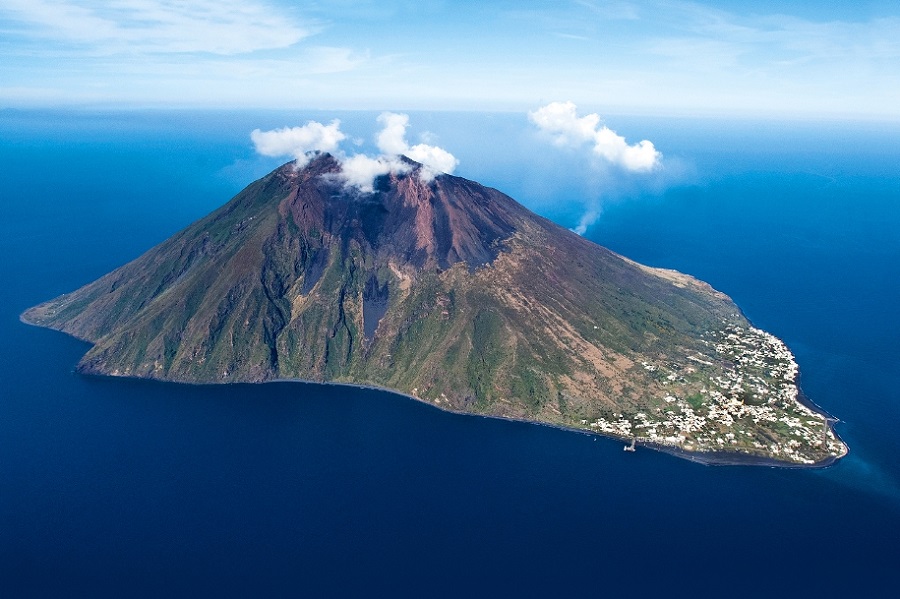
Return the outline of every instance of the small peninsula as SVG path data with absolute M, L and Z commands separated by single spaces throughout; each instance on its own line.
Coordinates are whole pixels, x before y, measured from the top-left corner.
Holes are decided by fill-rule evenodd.
M 290 162 L 248 186 L 225 205 L 134 260 L 82 288 L 25 311 L 22 321 L 67 332 L 94 345 L 77 366 L 82 373 L 196 383 L 260 382 L 287 379 L 366 385 L 397 391 L 446 410 L 537 422 L 609 436 L 709 463 L 759 463 L 790 466 L 826 466 L 847 453 L 847 447 L 834 432 L 831 419 L 805 402 L 798 387 L 798 363 L 782 341 L 750 324 L 730 298 L 688 275 L 638 264 L 534 214 L 501 192 L 459 177 L 431 172 L 407 158 L 403 170 L 378 177 L 371 192 L 353 188 L 341 179 L 341 162 L 321 153 L 300 169 Z

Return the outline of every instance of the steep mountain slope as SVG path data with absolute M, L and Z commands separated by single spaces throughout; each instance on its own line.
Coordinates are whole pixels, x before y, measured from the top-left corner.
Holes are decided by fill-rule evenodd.
M 455 176 L 422 177 L 420 165 L 410 162 L 410 172 L 379 177 L 374 193 L 362 193 L 342 185 L 340 164 L 326 153 L 300 171 L 287 164 L 247 187 L 226 205 L 136 259 L 87 286 L 26 311 L 22 320 L 63 331 L 95 344 L 78 366 L 82 372 L 193 382 L 260 381 L 289 378 L 374 385 L 402 392 L 447 409 L 547 422 L 712 456 L 722 452 L 799 463 L 826 463 L 847 451 L 823 416 L 797 402 L 796 366 L 789 351 L 776 338 L 752 328 L 729 298 L 687 275 L 643 267 L 541 218 L 499 192 Z

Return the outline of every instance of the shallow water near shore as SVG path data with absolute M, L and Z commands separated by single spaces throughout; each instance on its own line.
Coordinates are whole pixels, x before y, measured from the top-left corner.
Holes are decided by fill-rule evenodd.
M 798 358 L 805 395 L 834 416 L 852 453 L 825 470 L 737 466 L 706 467 L 641 447 L 629 454 L 618 441 L 523 423 L 446 413 L 398 395 L 376 390 L 286 382 L 257 385 L 197 386 L 78 376 L 72 369 L 88 346 L 74 339 L 18 322 L 22 309 L 95 279 L 213 209 L 273 165 L 253 156 L 246 138 L 250 129 L 292 124 L 322 115 L 130 113 L 110 115 L 5 112 L 0 115 L 0 187 L 5 216 L 0 225 L 0 442 L 0 588 L 14 596 L 133 596 L 205 594 L 224 596 L 356 592 L 392 588 L 419 595 L 472 591 L 534 594 L 553 590 L 644 594 L 688 587 L 702 594 L 760 595 L 864 593 L 882 595 L 893 589 L 900 520 L 900 439 L 892 425 L 900 419 L 900 358 L 899 279 L 892 275 L 900 258 L 899 127 L 704 123 L 674 119 L 619 119 L 620 133 L 651 138 L 670 160 L 690 163 L 689 173 L 656 189 L 611 199 L 587 236 L 641 263 L 685 271 L 730 294 L 755 325 L 782 338 Z M 513 165 L 488 161 L 521 126 L 515 115 L 437 115 L 426 123 L 461 160 L 459 174 L 495 187 L 566 226 L 576 226 L 580 212 L 570 185 L 539 191 Z M 346 127 L 371 121 L 371 115 L 345 115 Z M 481 145 L 465 145 L 466 133 L 478 132 Z

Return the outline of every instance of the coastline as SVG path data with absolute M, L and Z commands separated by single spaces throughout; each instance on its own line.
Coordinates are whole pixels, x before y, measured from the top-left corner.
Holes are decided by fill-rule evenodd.
M 371 384 L 330 381 L 319 381 L 296 378 L 279 378 L 253 382 L 201 382 L 181 381 L 124 375 L 114 375 L 91 372 L 77 372 L 83 376 L 113 379 L 122 379 L 146 381 L 162 384 L 172 384 L 202 386 L 287 384 L 302 384 L 344 387 L 381 392 L 405 398 L 447 413 L 541 426 L 572 433 L 578 433 L 586 436 L 611 440 L 628 444 L 630 439 L 613 436 L 574 427 L 529 419 L 454 410 L 440 406 L 415 396 L 392 389 Z M 831 466 L 844 456 L 832 456 L 825 460 L 812 464 L 801 464 L 783 461 L 772 458 L 734 452 L 704 451 L 688 451 L 675 446 L 670 446 L 646 441 L 636 440 L 634 445 L 706 466 L 758 466 L 793 469 L 819 469 Z
M 827 468 L 846 456 L 850 453 L 850 447 L 842 437 L 836 431 L 834 425 L 841 420 L 811 400 L 804 392 L 801 384 L 802 372 L 797 363 L 797 372 L 793 381 L 797 391 L 796 401 L 803 406 L 824 417 L 829 429 L 836 439 L 840 441 L 845 450 L 840 456 L 831 456 L 825 460 L 809 465 L 785 463 L 769 458 L 763 458 L 744 454 L 748 458 L 754 458 L 761 461 L 755 463 L 759 465 L 770 465 L 765 463 L 767 460 L 777 462 L 772 467 L 803 468 Z M 768 332 L 768 330 L 757 327 L 732 298 L 733 303 L 741 316 L 753 327 Z M 712 461 L 706 465 L 731 465 L 726 461 L 720 462 Z M 780 341 L 790 352 L 790 346 L 781 338 L 769 333 Z M 796 365 L 796 358 L 791 350 L 792 358 Z M 667 451 L 659 447 L 658 451 Z M 738 462 L 742 464 L 746 462 Z
M 671 455 L 707 466 L 757 466 L 792 469 L 820 469 L 830 467 L 847 454 L 839 456 L 831 456 L 825 460 L 811 464 L 802 464 L 787 462 L 761 456 L 755 456 L 750 454 L 722 452 L 717 451 L 707 452 L 687 451 L 674 446 L 669 446 L 648 442 L 636 441 L 636 445 Z
M 486 418 L 543 426 L 559 430 L 612 440 L 628 444 L 633 439 L 614 436 L 565 425 L 522 418 L 461 411 L 443 407 L 418 397 L 393 389 L 371 384 L 334 381 L 321 381 L 297 378 L 277 378 L 255 381 L 210 381 L 202 382 L 129 375 L 114 374 L 85 370 L 76 365 L 73 371 L 82 376 L 112 379 L 124 379 L 157 383 L 201 386 L 258 385 L 277 383 L 297 383 L 319 385 L 341 386 L 388 393 L 412 400 L 447 413 Z M 689 451 L 673 446 L 634 439 L 635 445 L 707 466 L 759 466 L 794 469 L 818 469 L 830 467 L 849 453 L 849 448 L 834 429 L 835 418 L 811 401 L 799 386 L 799 370 L 796 381 L 799 402 L 825 417 L 832 432 L 847 450 L 844 454 L 811 464 L 800 464 L 778 460 L 773 458 L 735 452 L 708 451 Z M 25 320 L 24 313 L 19 316 L 20 322 L 27 325 L 53 330 L 92 345 L 93 343 L 57 329 Z

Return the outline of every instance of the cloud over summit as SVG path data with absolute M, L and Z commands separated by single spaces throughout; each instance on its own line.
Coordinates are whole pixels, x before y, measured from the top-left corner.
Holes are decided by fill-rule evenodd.
M 258 153 L 265 156 L 275 157 L 282 156 L 293 156 L 299 168 L 309 162 L 308 153 L 315 151 L 334 152 L 338 149 L 340 142 L 346 139 L 346 135 L 340 131 L 340 121 L 336 118 L 328 126 L 316 121 L 310 121 L 304 126 L 263 131 L 256 129 L 251 132 L 250 136 Z
M 424 176 L 433 178 L 437 174 L 441 172 L 451 174 L 458 165 L 458 160 L 449 152 L 440 147 L 423 143 L 410 146 L 406 140 L 406 132 L 409 122 L 409 115 L 388 112 L 384 112 L 378 118 L 378 122 L 384 126 L 377 136 L 378 149 L 387 155 L 403 155 L 424 165 L 429 170 Z
M 375 157 L 360 153 L 348 155 L 340 150 L 340 145 L 347 137 L 340 129 L 340 121 L 335 119 L 328 126 L 313 120 L 301 127 L 283 128 L 266 131 L 254 130 L 250 135 L 257 152 L 266 156 L 292 156 L 300 168 L 309 162 L 312 151 L 330 152 L 341 163 L 342 171 L 341 176 L 346 185 L 355 187 L 364 192 L 373 192 L 374 178 L 389 173 L 403 173 L 411 170 L 411 166 L 399 157 L 404 156 L 423 164 L 418 176 L 425 182 L 432 180 L 438 173 L 452 174 L 459 162 L 449 151 L 439 147 L 423 143 L 410 146 L 406 139 L 409 117 L 405 114 L 384 112 L 377 119 L 382 128 L 376 135 L 376 145 L 381 153 Z

